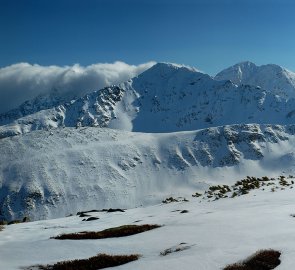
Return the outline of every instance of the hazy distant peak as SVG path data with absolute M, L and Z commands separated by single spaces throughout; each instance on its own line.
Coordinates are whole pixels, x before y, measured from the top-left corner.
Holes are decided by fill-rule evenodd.
M 177 79 L 179 82 L 184 81 L 198 77 L 207 77 L 211 79 L 212 78 L 208 75 L 200 71 L 193 67 L 172 63 L 163 62 L 159 62 L 142 73 L 136 78 L 138 78 L 143 81 L 150 82 L 161 83 L 164 81 L 172 79 L 173 80 Z
M 253 73 L 259 71 L 263 70 L 272 71 L 278 71 L 276 72 L 283 71 L 288 71 L 288 70 L 276 64 L 267 64 L 259 66 L 252 62 L 248 61 L 244 61 L 238 63 L 223 70 L 216 75 L 215 78 L 216 79 L 221 76 L 230 72 L 243 72 L 243 76 L 245 77 L 247 75 L 253 75 Z
M 234 66 L 247 67 L 256 67 L 258 66 L 254 63 L 250 61 L 243 61 L 241 62 L 240 62 L 234 65 Z
M 238 85 L 243 84 L 247 84 L 257 86 L 270 91 L 274 93 L 283 97 L 288 98 L 295 97 L 295 73 L 292 72 L 278 65 L 274 64 L 269 64 L 258 66 L 251 62 L 246 61 L 244 62 L 238 63 L 218 73 L 215 77 L 216 80 L 230 80 L 234 83 Z
M 168 62 L 159 62 L 150 68 L 149 70 L 161 70 L 159 69 L 166 70 L 177 70 L 182 69 L 194 72 L 202 72 L 194 67 L 189 66 L 181 64 L 172 63 Z

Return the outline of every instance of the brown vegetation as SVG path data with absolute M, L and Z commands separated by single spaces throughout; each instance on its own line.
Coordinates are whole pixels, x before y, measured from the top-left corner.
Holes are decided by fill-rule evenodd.
M 280 252 L 275 250 L 270 249 L 268 250 L 261 250 L 257 252 L 253 255 L 244 261 L 240 263 L 236 263 L 228 266 L 223 269 L 225 270 L 269 270 L 273 269 L 278 266 L 281 262 L 279 258 L 281 254 Z
M 187 210 L 183 210 L 179 212 L 181 213 L 181 214 L 190 212 Z
M 190 201 L 185 198 L 181 197 L 176 198 L 170 197 L 169 197 L 167 198 L 161 202 L 166 204 L 170 203 L 175 202 L 186 202 Z
M 122 237 L 136 234 L 151 230 L 157 228 L 162 227 L 159 225 L 155 225 L 146 224 L 142 225 L 125 225 L 117 227 L 111 228 L 101 231 L 96 232 L 92 231 L 87 231 L 75 233 L 65 234 L 63 234 L 52 238 L 56 239 L 63 240 L 69 239 L 72 240 L 76 240 L 97 239 L 102 239 L 107 238 Z
M 294 181 L 289 179 L 294 179 L 292 175 L 287 176 L 289 177 L 279 176 L 277 179 L 264 176 L 260 178 L 258 177 L 252 177 L 248 176 L 244 179 L 238 181 L 231 186 L 225 185 L 216 185 L 210 186 L 208 190 L 204 192 L 202 199 L 208 199 L 209 201 L 216 200 L 223 198 L 236 198 L 234 197 L 245 195 L 254 190 L 258 189 L 265 190 L 269 190 L 273 192 L 277 190 L 283 190 L 287 188 L 293 189 Z M 203 195 L 199 193 L 196 193 L 191 196 L 194 197 L 200 197 Z
M 97 217 L 90 217 L 86 219 L 81 220 L 84 221 L 92 221 L 100 219 Z
M 36 269 L 45 270 L 86 270 L 84 269 L 91 270 L 96 270 L 105 268 L 110 267 L 118 266 L 136 260 L 141 256 L 137 254 L 127 255 L 115 255 L 113 256 L 105 254 L 99 254 L 95 256 L 87 259 L 75 260 L 59 262 L 55 264 L 51 265 L 39 265 L 26 268 L 26 270 Z
M 165 251 L 160 252 L 160 256 L 164 256 L 168 255 L 172 253 L 183 251 L 189 249 L 193 246 L 195 245 L 187 245 L 187 243 L 180 243 L 179 245 L 163 250 Z
M 116 212 L 125 212 L 125 210 L 123 209 L 116 208 L 118 209 L 109 208 L 109 209 L 93 210 L 85 211 L 81 211 L 76 214 L 79 215 L 81 217 L 86 217 L 86 215 L 90 213 L 101 212 L 105 212 L 109 213 Z

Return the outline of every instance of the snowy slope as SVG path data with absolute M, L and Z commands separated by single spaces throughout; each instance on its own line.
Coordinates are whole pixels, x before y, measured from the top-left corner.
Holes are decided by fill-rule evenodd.
M 275 192 L 259 190 L 244 196 L 219 200 L 214 202 L 205 202 L 199 203 L 199 199 L 190 198 L 190 202 L 173 203 L 166 205 L 157 205 L 150 207 L 131 209 L 123 213 L 94 213 L 101 219 L 90 222 L 84 222 L 77 216 L 59 219 L 12 225 L 5 227 L 4 231 L 0 232 L 0 253 L 1 269 L 10 270 L 16 270 L 36 264 L 52 264 L 63 260 L 82 259 L 91 257 L 99 253 L 116 254 L 131 254 L 138 253 L 143 256 L 137 261 L 114 268 L 120 270 L 140 269 L 145 270 L 165 270 L 189 270 L 193 269 L 206 270 L 222 269 L 227 265 L 244 259 L 258 250 L 272 248 L 281 251 L 281 263 L 275 270 L 289 270 L 294 268 L 294 261 L 295 253 L 294 249 L 295 235 L 294 217 L 290 216 L 294 211 L 294 203 L 295 189 L 288 189 Z M 83 240 L 77 241 L 48 239 L 63 233 L 70 233 L 84 231 L 99 231 L 104 229 L 127 224 L 148 224 L 162 224 L 163 227 L 147 232 L 127 237 L 96 240 Z M 172 247 L 178 246 L 181 242 L 190 249 L 169 254 L 165 256 L 160 256 L 160 252 Z M 182 214 L 176 210 L 188 210 L 188 213 Z
M 286 99 L 259 87 L 246 85 L 238 86 L 229 81 L 217 81 L 207 75 L 187 67 L 164 63 L 158 63 L 138 76 L 122 84 L 105 88 L 91 93 L 83 97 L 47 110 L 43 110 L 12 121 L 8 124 L 0 127 L 0 138 L 29 132 L 38 129 L 48 129 L 58 127 L 98 126 L 137 132 L 166 132 L 185 131 L 217 126 L 244 123 L 293 124 L 295 115 L 295 99 Z
M 273 93 L 286 98 L 295 98 L 295 73 L 292 72 L 280 66 L 273 64 L 261 65 L 263 66 L 257 66 L 253 63 L 246 61 L 248 62 L 242 62 L 228 68 L 222 71 L 215 76 L 215 80 L 230 80 L 234 83 L 239 85 L 242 84 L 247 84 L 261 87 L 270 91 Z
M 133 207 L 155 203 L 170 195 L 192 194 L 192 190 L 205 189 L 209 183 L 230 182 L 247 175 L 266 175 L 279 174 L 283 171 L 293 173 L 294 164 L 295 126 L 277 126 L 252 124 L 220 127 L 196 131 L 160 134 L 133 133 L 111 129 L 87 128 L 68 128 L 33 132 L 26 135 L 0 139 L 1 154 L 0 159 L 0 202 L 1 218 L 12 219 L 30 216 L 33 220 L 63 216 L 84 209 L 112 207 Z
M 62 96 L 57 89 L 50 92 L 52 93 L 40 95 L 33 99 L 25 102 L 18 107 L 5 113 L 0 114 L 0 125 L 4 125 L 9 124 L 16 120 L 39 112 L 43 110 L 51 109 L 65 103 L 71 96 Z M 40 117 L 36 117 L 37 119 Z

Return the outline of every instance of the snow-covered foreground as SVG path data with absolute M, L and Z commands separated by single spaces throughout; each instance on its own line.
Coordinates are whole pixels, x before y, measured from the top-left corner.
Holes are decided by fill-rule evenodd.
M 286 190 L 279 190 L 275 192 L 256 190 L 246 195 L 234 198 L 227 198 L 212 202 L 202 201 L 198 198 L 189 198 L 190 202 L 164 204 L 141 208 L 130 209 L 123 213 L 95 213 L 100 219 L 95 221 L 85 222 L 78 216 L 6 226 L 4 231 L 0 232 L 0 253 L 1 269 L 10 270 L 15 270 L 21 267 L 37 264 L 50 264 L 64 260 L 88 258 L 99 253 L 118 254 L 140 253 L 142 256 L 139 260 L 116 268 L 121 270 L 140 269 L 150 269 L 189 270 L 193 269 L 206 270 L 222 269 L 226 265 L 243 259 L 260 249 L 274 248 L 282 252 L 280 265 L 275 269 L 282 270 L 288 270 L 293 269 L 295 252 L 294 246 L 295 240 L 295 218 L 290 215 L 295 213 L 295 205 L 294 200 L 295 190 L 287 188 Z M 160 224 L 165 226 L 154 230 L 127 237 L 96 240 L 55 240 L 49 238 L 58 234 L 91 230 L 95 231 L 126 224 Z M 186 250 L 160 257 L 160 251 L 185 242 L 190 248 Z M 176 210 L 187 210 L 190 212 L 182 214 Z

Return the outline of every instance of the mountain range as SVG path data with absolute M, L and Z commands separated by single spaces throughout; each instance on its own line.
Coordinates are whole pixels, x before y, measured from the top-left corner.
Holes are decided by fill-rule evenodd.
M 158 63 L 138 76 L 120 84 L 106 87 L 73 100 L 65 100 L 52 94 L 35 98 L 10 111 L 0 114 L 0 147 L 2 154 L 0 158 L 0 217 L 8 220 L 29 216 L 33 219 L 39 219 L 63 216 L 85 208 L 122 207 L 127 208 L 160 202 L 165 196 L 190 194 L 192 190 L 203 190 L 211 183 L 231 183 L 238 178 L 248 175 L 277 175 L 281 173 L 293 173 L 295 137 L 294 117 L 295 113 L 295 74 L 277 65 L 258 66 L 249 62 L 243 62 L 225 70 L 212 77 L 193 68 L 181 65 L 166 63 Z

